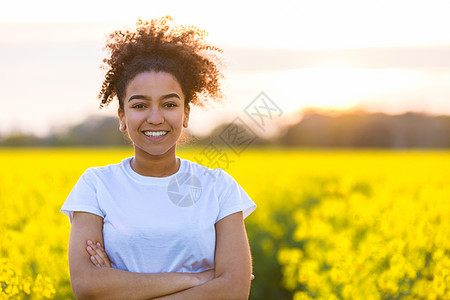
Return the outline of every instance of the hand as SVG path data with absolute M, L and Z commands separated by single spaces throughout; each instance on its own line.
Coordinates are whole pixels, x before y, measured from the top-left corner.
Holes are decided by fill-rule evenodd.
M 209 269 L 211 270 L 202 271 L 204 272 L 197 273 L 197 276 L 200 280 L 200 284 L 203 284 L 213 279 L 214 279 L 215 274 L 215 270 L 213 269 Z M 249 279 L 254 280 L 255 277 L 252 273 Z
M 91 240 L 88 240 L 86 249 L 90 256 L 90 260 L 95 266 L 100 267 L 107 267 L 111 268 L 112 267 L 109 259 L 104 249 L 100 243 L 98 241 L 95 245 Z
M 210 269 L 196 274 L 198 278 L 200 281 L 199 285 L 203 284 L 213 279 L 214 279 L 215 271 L 215 269 Z

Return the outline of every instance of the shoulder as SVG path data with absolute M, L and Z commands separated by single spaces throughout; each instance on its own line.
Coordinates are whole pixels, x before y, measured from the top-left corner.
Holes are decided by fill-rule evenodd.
M 82 176 L 82 177 L 91 179 L 98 178 L 108 178 L 112 176 L 114 176 L 121 172 L 123 172 L 125 164 L 128 163 L 131 158 L 132 157 L 127 157 L 120 162 L 118 163 L 111 164 L 104 166 L 91 167 L 85 170 L 85 171 Z
M 231 175 L 222 168 L 211 169 L 207 167 L 194 162 L 187 161 L 187 169 L 191 170 L 193 176 L 186 176 L 185 181 L 192 180 L 194 186 L 200 187 L 202 190 L 209 191 L 209 195 L 214 198 L 217 202 L 219 210 L 215 223 L 230 215 L 241 211 L 240 219 L 245 218 L 255 210 L 256 205 L 245 191 Z M 200 181 L 195 181 L 197 177 Z
M 192 161 L 185 160 L 187 166 L 185 169 L 191 175 L 187 176 L 192 180 L 196 182 L 199 186 L 211 188 L 213 192 L 218 199 L 225 198 L 230 194 L 237 192 L 241 192 L 242 188 L 232 176 L 222 168 L 216 168 L 212 169 Z
M 226 172 L 226 171 L 221 168 L 210 168 L 195 162 L 189 160 L 183 159 L 186 165 L 184 171 L 190 173 L 201 181 L 211 181 L 217 184 L 234 181 L 233 177 Z

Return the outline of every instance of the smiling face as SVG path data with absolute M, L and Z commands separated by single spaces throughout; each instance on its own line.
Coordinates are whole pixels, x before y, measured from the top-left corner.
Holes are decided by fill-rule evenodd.
M 171 155 L 175 156 L 175 147 L 183 128 L 188 126 L 189 116 L 189 106 L 185 107 L 185 98 L 180 85 L 174 76 L 165 72 L 145 72 L 137 75 L 129 82 L 123 100 L 123 110 L 119 108 L 120 130 L 127 132 L 134 145 L 136 156 L 147 155 Z

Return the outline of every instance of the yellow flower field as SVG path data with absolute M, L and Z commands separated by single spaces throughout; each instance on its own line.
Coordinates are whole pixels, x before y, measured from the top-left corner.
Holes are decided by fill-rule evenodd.
M 255 279 L 252 283 L 251 299 L 450 299 L 450 151 L 336 150 L 273 150 L 248 150 L 239 157 L 229 153 L 234 161 L 226 170 L 236 179 L 258 205 L 257 210 L 245 220 L 252 249 Z M 132 149 L 100 149 L 32 150 L 2 149 L 0 153 L 0 205 L 2 213 L 0 220 L 0 299 L 74 299 L 71 289 L 67 258 L 67 250 L 70 227 L 69 219 L 59 211 L 66 197 L 77 180 L 86 168 L 120 162 L 124 157 L 132 155 Z M 195 161 L 201 150 L 182 150 L 177 155 Z

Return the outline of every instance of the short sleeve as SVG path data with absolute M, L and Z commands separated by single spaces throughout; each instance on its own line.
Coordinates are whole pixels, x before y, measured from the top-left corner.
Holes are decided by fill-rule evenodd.
M 219 213 L 216 222 L 227 216 L 237 212 L 242 211 L 244 219 L 252 213 L 256 209 L 256 205 L 251 199 L 241 186 L 235 181 L 233 177 L 221 169 L 220 171 L 216 188 L 219 205 Z
M 79 179 L 74 187 L 68 196 L 62 207 L 60 211 L 68 216 L 71 224 L 73 219 L 73 212 L 76 211 L 88 212 L 99 216 L 103 218 L 106 216 L 102 211 L 99 205 L 97 197 L 97 192 L 95 183 L 96 179 L 91 169 L 87 169 L 82 175 Z

